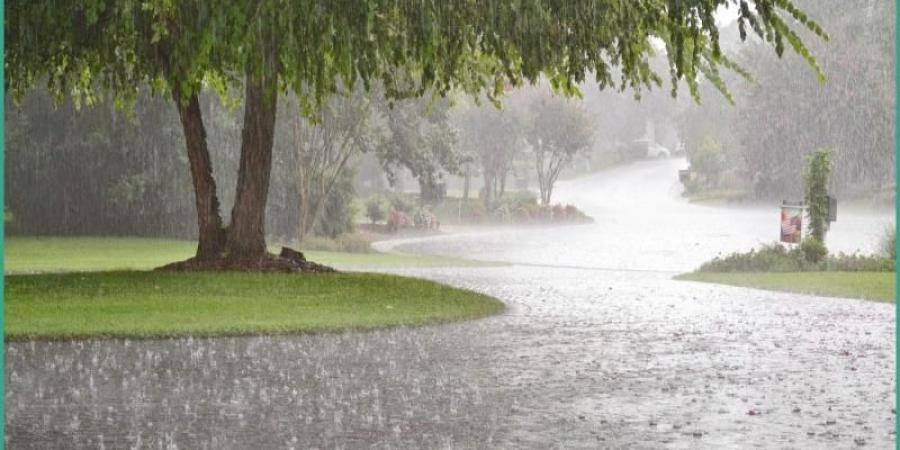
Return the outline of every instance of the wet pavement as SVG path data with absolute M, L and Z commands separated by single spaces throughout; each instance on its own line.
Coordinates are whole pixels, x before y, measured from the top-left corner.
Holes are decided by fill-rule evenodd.
M 562 185 L 559 198 L 577 203 L 598 219 L 596 224 L 553 229 L 494 230 L 384 244 L 399 251 L 459 254 L 518 263 L 499 267 L 407 269 L 394 272 L 430 278 L 492 294 L 508 304 L 505 314 L 481 320 L 433 327 L 305 336 L 141 341 L 98 341 L 7 344 L 6 448 L 159 448 L 163 449 L 324 448 L 894 448 L 895 306 L 849 299 L 833 299 L 670 280 L 674 273 L 689 270 L 718 252 L 750 248 L 777 231 L 777 210 L 728 210 L 688 205 L 677 197 L 677 187 L 665 177 L 679 161 L 646 163 Z M 841 216 L 828 239 L 832 247 L 849 251 L 878 237 L 887 215 Z

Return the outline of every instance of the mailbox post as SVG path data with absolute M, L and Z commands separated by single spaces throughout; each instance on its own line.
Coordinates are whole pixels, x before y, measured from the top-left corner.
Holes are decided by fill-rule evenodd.
M 836 222 L 837 212 L 837 202 L 834 197 L 828 196 L 828 223 Z

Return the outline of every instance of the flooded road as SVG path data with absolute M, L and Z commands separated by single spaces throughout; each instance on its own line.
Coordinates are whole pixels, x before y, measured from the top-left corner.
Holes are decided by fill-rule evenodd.
M 260 448 L 641 448 L 894 448 L 895 318 L 893 305 L 847 299 L 831 299 L 670 280 L 674 273 L 686 271 L 718 253 L 745 249 L 777 238 L 777 208 L 729 209 L 690 205 L 679 198 L 674 172 L 682 162 L 667 160 L 634 165 L 562 184 L 557 200 L 575 203 L 597 219 L 595 224 L 549 229 L 492 230 L 382 244 L 398 251 L 458 255 L 515 264 L 497 267 L 406 269 L 395 272 L 433 279 L 495 295 L 509 305 L 505 314 L 477 321 L 433 327 L 305 336 L 143 341 L 101 341 L 7 344 L 6 442 L 9 448 Z M 842 214 L 828 237 L 832 250 L 871 250 L 890 217 L 886 214 Z

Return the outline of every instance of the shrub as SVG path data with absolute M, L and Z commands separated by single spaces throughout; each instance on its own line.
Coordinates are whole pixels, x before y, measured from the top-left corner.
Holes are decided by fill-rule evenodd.
M 370 219 L 372 224 L 376 224 L 376 223 L 385 219 L 386 217 L 386 213 L 383 202 L 380 198 L 376 197 L 372 197 L 367 201 L 366 206 L 366 216 Z
M 517 206 L 526 205 L 533 205 L 537 204 L 537 196 L 533 192 L 525 190 L 520 191 L 512 192 L 505 195 L 502 199 L 503 201 L 507 201 Z
M 566 215 L 565 210 L 563 206 L 559 204 L 556 204 L 551 207 L 553 220 L 558 221 L 562 221 L 566 220 Z
M 475 223 L 479 223 L 483 221 L 487 216 L 487 212 L 484 206 L 481 202 L 474 202 L 467 205 L 466 204 L 467 208 L 463 212 L 462 216 L 465 220 L 470 221 Z
M 511 209 L 509 203 L 504 202 L 497 205 L 497 207 L 493 210 L 492 215 L 493 219 L 502 223 L 506 223 L 511 221 L 512 215 Z
M 401 212 L 408 213 L 412 213 L 415 208 L 414 202 L 406 198 L 401 194 L 394 194 L 390 199 L 390 204 L 391 208 Z
M 424 229 L 439 229 L 439 222 L 436 216 L 427 208 L 420 208 L 413 214 L 413 223 L 415 228 Z
M 407 213 L 392 208 L 388 214 L 387 224 L 389 232 L 396 232 L 404 228 L 408 228 L 414 226 L 413 218 Z
M 787 272 L 803 270 L 805 259 L 795 250 L 789 251 L 779 243 L 765 245 L 760 250 L 753 249 L 746 253 L 735 253 L 722 257 L 717 257 L 701 266 L 699 271 L 704 272 Z
M 842 253 L 836 256 L 829 256 L 822 265 L 826 271 L 835 271 L 854 272 L 858 271 L 877 272 L 891 272 L 895 271 L 895 260 L 876 255 L 871 256 L 856 254 L 844 254 Z
M 804 240 L 800 247 L 789 250 L 779 243 L 766 245 L 758 250 L 754 249 L 744 253 L 737 252 L 723 257 L 717 257 L 701 266 L 697 271 L 704 272 L 789 272 L 812 271 L 865 271 L 886 272 L 895 271 L 895 260 L 876 255 L 845 254 L 829 255 L 822 253 L 823 246 L 811 241 Z M 814 262 L 807 258 L 807 252 L 812 252 L 814 257 L 819 257 L 818 261 Z
M 342 234 L 353 232 L 357 213 L 354 209 L 356 205 L 353 201 L 354 193 L 353 179 L 355 172 L 351 171 L 345 171 L 340 176 L 326 198 L 312 231 L 317 236 L 335 238 Z M 314 197 L 311 201 L 318 201 Z
M 813 236 L 809 236 L 801 242 L 800 249 L 803 254 L 806 261 L 810 263 L 817 263 L 823 260 L 828 255 L 828 250 L 822 242 Z
M 495 201 L 491 210 L 487 210 L 482 202 L 471 200 L 466 201 L 454 199 L 437 206 L 434 211 L 437 216 L 446 222 L 454 223 L 460 220 L 466 223 L 489 223 L 520 224 L 556 222 L 561 223 L 577 223 L 591 221 L 589 217 L 572 205 L 555 204 L 551 205 L 540 205 L 533 193 L 526 191 L 508 193 Z
M 700 144 L 700 145 L 690 148 L 688 152 L 691 168 L 695 174 L 689 182 L 685 184 L 686 192 L 692 192 L 700 190 L 707 187 L 714 187 L 718 185 L 721 178 L 722 173 L 727 167 L 725 152 L 722 143 L 711 136 L 706 136 Z
M 513 215 L 515 221 L 522 223 L 526 223 L 531 221 L 532 217 L 531 210 L 527 206 L 521 205 L 514 210 Z

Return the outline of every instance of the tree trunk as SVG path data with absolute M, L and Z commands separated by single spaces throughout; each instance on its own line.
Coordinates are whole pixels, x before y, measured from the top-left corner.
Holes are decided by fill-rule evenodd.
M 260 80 L 248 74 L 245 95 L 245 108 L 240 161 L 235 200 L 227 240 L 228 258 L 234 261 L 249 262 L 261 261 L 266 255 L 265 236 L 265 212 L 270 178 L 275 120 L 277 106 L 276 75 L 263 75 Z
M 469 192 L 471 177 L 471 167 L 467 162 L 464 177 L 463 200 L 468 200 L 469 196 Z
M 433 191 L 431 183 L 418 179 L 419 189 L 419 196 L 420 204 L 424 205 L 432 201 L 433 197 Z
M 486 167 L 483 172 L 484 184 L 483 190 L 484 194 L 484 202 L 486 210 L 490 211 L 493 201 L 493 184 L 494 184 L 492 175 Z
M 215 259 L 220 256 L 225 239 L 213 175 L 211 161 L 207 146 L 206 135 L 197 94 L 193 94 L 185 102 L 181 97 L 180 90 L 175 89 L 173 95 L 183 128 L 193 184 L 198 221 L 199 241 L 196 255 L 197 259 L 205 261 Z

